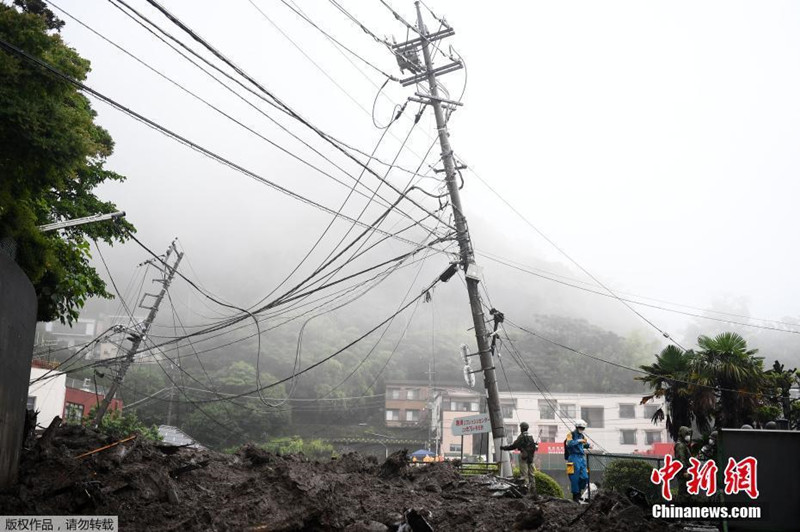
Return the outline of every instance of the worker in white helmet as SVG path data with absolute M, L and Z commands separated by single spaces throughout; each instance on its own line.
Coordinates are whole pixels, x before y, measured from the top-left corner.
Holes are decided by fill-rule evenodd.
M 565 442 L 565 458 L 567 461 L 567 473 L 570 479 L 572 496 L 574 501 L 578 502 L 583 489 L 587 486 L 589 477 L 586 459 L 586 451 L 590 446 L 586 439 L 584 432 L 586 428 L 586 422 L 579 418 L 575 423 L 575 430 L 568 433 Z

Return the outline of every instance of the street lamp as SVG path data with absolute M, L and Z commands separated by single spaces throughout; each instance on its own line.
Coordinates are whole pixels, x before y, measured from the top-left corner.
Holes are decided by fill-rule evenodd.
M 376 436 L 389 440 L 394 439 L 389 436 L 367 431 L 363 433 L 370 435 Z M 388 446 L 383 442 L 379 441 L 377 442 L 384 446 L 385 452 L 385 459 L 388 459 Z

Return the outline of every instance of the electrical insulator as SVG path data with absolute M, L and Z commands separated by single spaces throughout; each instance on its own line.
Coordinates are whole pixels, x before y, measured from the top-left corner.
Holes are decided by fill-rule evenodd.
M 471 369 L 469 365 L 465 365 L 464 370 L 464 376 L 466 384 L 470 387 L 474 387 L 476 381 L 475 376 Z

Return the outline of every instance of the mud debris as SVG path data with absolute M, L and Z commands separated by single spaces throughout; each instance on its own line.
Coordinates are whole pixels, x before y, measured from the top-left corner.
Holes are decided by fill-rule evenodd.
M 395 532 L 531 530 L 614 531 L 670 530 L 666 523 L 655 521 L 621 495 L 600 492 L 590 505 L 578 505 L 562 499 L 493 498 L 486 482 L 462 477 L 451 463 L 409 464 L 405 451 L 393 454 L 381 465 L 373 458 L 351 453 L 330 461 L 312 461 L 301 455 L 279 456 L 249 444 L 233 455 L 187 448 L 169 448 L 137 438 L 79 459 L 75 457 L 114 443 L 113 439 L 92 430 L 76 426 L 54 427 L 46 440 L 27 446 L 22 458 L 19 483 L 13 490 L 0 494 L 0 506 L 5 514 L 28 515 L 118 515 L 121 530 L 219 530 Z

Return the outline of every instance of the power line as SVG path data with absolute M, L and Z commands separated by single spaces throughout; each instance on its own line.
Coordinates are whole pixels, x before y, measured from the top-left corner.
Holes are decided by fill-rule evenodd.
M 317 306 L 300 314 L 262 331 L 264 333 L 275 329 L 302 317 L 330 303 L 334 300 L 347 295 L 351 292 L 363 285 L 369 282 L 375 281 L 373 286 L 367 288 L 359 294 L 352 298 L 349 302 L 352 302 L 360 298 L 386 279 L 391 273 L 404 266 L 400 265 L 396 265 L 374 277 L 355 286 L 346 288 L 332 300 L 324 302 Z M 244 341 L 256 335 L 257 333 L 252 334 L 215 347 L 197 352 L 201 354 L 214 351 L 230 345 Z M 185 339 L 192 335 L 187 335 L 174 339 L 170 342 L 165 342 L 156 346 L 160 349 L 164 345 Z M 226 334 L 226 332 L 222 332 L 197 341 L 207 341 L 221 335 Z M 244 326 L 240 326 L 226 331 L 229 332 L 242 328 Z M 275 314 L 271 316 L 266 316 L 264 320 L 274 318 Z
M 207 41 L 201 37 L 178 18 L 154 0 L 145 0 L 159 11 L 169 20 L 216 57 L 274 101 L 277 105 L 285 110 L 289 116 L 301 123 L 334 147 L 344 155 L 360 166 L 365 167 L 366 171 L 385 184 L 402 197 L 406 193 L 399 190 L 390 182 L 379 176 L 376 172 L 360 161 L 334 141 L 330 136 L 312 124 L 241 68 L 235 64 Z M 411 203 L 431 217 L 437 219 L 439 218 L 411 198 L 407 198 Z
M 516 265 L 485 253 L 478 253 L 490 260 L 528 274 L 563 285 L 590 293 L 606 297 L 617 299 L 632 304 L 698 318 L 742 326 L 774 331 L 795 334 L 800 334 L 800 331 L 796 330 L 749 323 L 699 314 L 666 307 L 620 297 L 616 295 L 580 286 L 532 271 L 524 267 Z M 797 325 L 784 322 L 777 322 L 789 325 Z M 773 320 L 763 320 L 766 321 L 775 321 Z
M 305 262 L 319 245 L 332 226 L 336 218 L 333 218 L 326 227 L 309 250 L 297 265 L 293 269 L 278 285 L 256 304 L 257 305 L 264 301 L 273 294 L 291 278 Z M 373 149 L 371 157 L 376 153 L 390 127 L 402 113 L 402 109 L 391 123 L 386 128 Z M 338 212 L 342 212 L 346 204 L 349 200 L 355 188 L 355 184 L 339 207 Z M 368 202 L 357 219 L 360 219 L 361 215 L 371 203 L 377 193 L 376 190 L 372 197 L 370 197 Z M 363 176 L 364 172 L 363 169 L 356 182 L 357 185 Z M 330 253 L 326 259 L 330 258 Z M 348 236 L 345 235 L 342 240 Z
M 545 392 L 552 396 L 542 380 L 525 362 L 521 354 L 516 348 L 507 333 L 504 330 L 504 334 L 510 345 L 515 356 L 512 353 L 512 357 L 518 365 L 537 389 L 558 418 L 566 428 L 568 432 L 572 431 L 574 425 L 568 423 L 560 411 L 557 401 L 547 396 Z M 586 433 L 587 438 L 593 442 L 602 452 L 607 452 L 604 447 Z M 535 381 L 534 377 L 538 378 L 542 382 L 541 386 Z
M 440 281 L 441 278 L 453 268 L 449 268 L 438 278 L 431 283 L 418 295 L 388 317 L 357 338 L 333 353 L 299 371 L 294 373 L 288 377 L 278 380 L 268 385 L 262 386 L 257 389 L 231 395 L 230 398 L 237 398 L 257 392 L 272 388 L 308 372 L 341 354 L 364 339 L 383 326 L 396 316 L 415 303 L 423 297 L 427 291 Z M 217 402 L 218 400 L 210 399 L 195 402 L 206 403 Z
M 360 226 L 369 228 L 369 225 L 342 214 L 337 214 L 336 211 L 317 202 L 290 190 L 259 175 L 197 144 L 124 106 L 73 78 L 62 73 L 51 65 L 33 56 L 0 38 L 0 47 L 23 58 L 27 61 L 43 68 L 49 72 L 106 103 L 165 135 L 232 169 L 237 171 L 292 198 L 312 206 L 322 211 L 355 223 Z M 417 243 L 400 237 L 394 237 L 400 240 L 413 245 Z M 377 230 L 384 234 L 390 234 L 383 231 Z
M 679 347 L 685 350 L 669 333 L 659 327 L 634 308 L 625 300 L 620 297 L 592 274 L 533 224 L 524 216 L 509 202 L 504 198 L 488 183 L 484 180 L 472 168 L 472 173 L 496 196 L 531 228 L 553 247 L 589 277 L 598 285 L 608 292 L 611 296 L 621 302 L 621 303 L 667 339 Z
M 645 375 L 661 378 L 666 378 L 677 383 L 718 391 L 722 391 L 754 396 L 779 397 L 779 396 L 762 393 L 756 393 L 743 390 L 738 390 L 716 386 L 705 385 L 697 382 L 688 381 L 679 379 L 672 375 L 662 375 L 649 372 L 640 368 L 639 369 L 628 366 L 604 359 L 595 355 L 587 353 L 546 337 L 527 328 L 521 326 L 506 318 L 506 322 L 520 330 L 544 341 L 573 353 L 625 370 Z
M 399 81 L 397 78 L 387 73 L 370 62 L 332 36 L 311 20 L 300 8 L 295 5 L 291 5 L 285 0 L 280 1 L 309 24 L 323 34 L 327 39 L 335 44 L 338 48 L 346 51 L 385 77 L 389 80 L 394 81 Z
M 350 178 L 356 178 L 329 157 L 297 135 L 226 84 L 185 53 L 159 35 L 153 28 L 174 42 L 189 53 L 257 98 L 290 117 L 295 118 L 286 109 L 260 92 L 255 90 L 219 67 L 201 55 L 171 34 L 154 23 L 140 12 L 134 9 L 123 0 L 109 0 L 113 6 L 169 47 L 228 91 L 300 143 Z M 334 176 L 309 162 L 278 146 L 289 155 L 316 171 L 342 185 L 347 186 L 340 180 Z M 398 212 L 411 220 L 415 219 L 399 207 Z M 326 134 L 331 140 L 353 149 L 331 135 Z M 379 196 L 384 205 L 390 204 L 386 198 Z M 116 2 L 126 7 L 131 13 L 122 8 Z M 361 185 L 368 190 L 373 191 L 367 185 Z M 355 160 L 358 164 L 363 166 L 363 162 Z M 359 189 L 358 194 L 366 196 Z M 425 228 L 424 224 L 418 223 L 421 227 Z
M 369 113 L 369 111 L 333 78 L 326 69 L 321 66 L 299 45 L 268 15 L 252 0 L 247 0 L 262 16 L 268 22 L 286 39 L 333 84 L 358 107 L 362 109 L 364 112 Z M 387 77 L 387 82 L 392 78 Z M 284 0 L 284 5 L 288 5 Z

